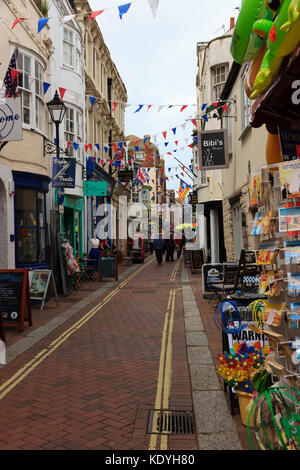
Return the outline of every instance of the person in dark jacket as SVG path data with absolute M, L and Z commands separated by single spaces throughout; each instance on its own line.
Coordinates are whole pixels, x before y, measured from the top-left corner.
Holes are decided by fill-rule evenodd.
M 163 259 L 163 253 L 165 245 L 164 241 L 161 236 L 159 238 L 154 240 L 153 244 L 156 256 L 157 262 L 160 265 L 162 263 Z
M 166 261 L 174 261 L 174 257 L 173 259 L 175 248 L 175 242 L 172 235 L 171 234 L 170 239 L 166 240 L 166 244 L 165 242 L 166 248 Z
M 186 242 L 185 236 L 184 233 L 180 242 L 179 249 L 179 251 L 177 253 L 177 258 L 178 260 L 181 256 L 182 251 L 182 247 L 185 246 Z

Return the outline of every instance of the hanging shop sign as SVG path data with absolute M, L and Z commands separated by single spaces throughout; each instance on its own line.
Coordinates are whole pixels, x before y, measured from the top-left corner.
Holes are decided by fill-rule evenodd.
M 284 128 L 279 127 L 278 130 L 280 141 L 282 157 L 283 161 L 287 161 L 294 160 L 300 157 L 300 130 L 296 129 Z
M 0 99 L 0 141 L 6 142 L 13 141 L 18 141 L 22 140 L 22 119 L 21 102 L 21 98 L 10 98 Z
M 228 168 L 229 164 L 228 153 L 228 137 L 227 130 L 223 129 L 218 130 L 204 131 L 198 132 L 198 150 L 200 158 L 200 162 L 199 167 L 202 170 L 210 170 L 217 169 Z
M 53 160 L 52 186 L 52 187 L 57 188 L 75 188 L 76 158 L 63 158 L 54 157 Z
M 117 256 L 115 255 L 101 255 L 99 259 L 99 270 L 98 268 L 99 279 L 102 280 L 102 278 L 114 278 L 117 282 L 118 278 L 118 269 Z
M 28 268 L 23 269 L 0 270 L 0 300 L 1 304 L 3 321 L 5 325 L 14 327 L 19 326 L 21 332 L 24 328 L 24 321 L 28 321 L 30 326 L 32 326 L 32 321 L 30 297 L 28 273 Z
M 134 180 L 133 179 L 133 170 L 121 170 L 118 172 L 118 176 L 119 180 L 125 181 L 125 182 Z
M 106 181 L 84 181 L 84 195 L 87 196 L 107 196 L 107 187 L 108 185 Z

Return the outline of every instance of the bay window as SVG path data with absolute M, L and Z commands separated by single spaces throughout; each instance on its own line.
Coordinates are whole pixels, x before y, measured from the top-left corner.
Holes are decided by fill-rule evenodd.
M 22 109 L 23 123 L 33 128 L 45 133 L 45 107 L 43 95 L 44 67 L 38 59 L 26 52 L 26 53 L 19 50 L 17 61 L 17 70 L 19 71 L 18 78 L 18 86 L 20 93 L 22 105 Z

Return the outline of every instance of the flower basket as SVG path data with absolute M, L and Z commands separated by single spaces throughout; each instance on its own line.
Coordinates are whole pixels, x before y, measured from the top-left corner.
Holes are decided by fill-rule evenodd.
M 251 407 L 253 403 L 253 397 L 251 393 L 241 392 L 243 391 L 238 391 L 237 393 L 240 412 L 242 424 L 247 427 L 248 416 L 251 409 Z M 254 415 L 252 414 L 250 418 L 249 425 L 250 429 L 254 427 Z
M 257 375 L 262 368 L 269 350 L 266 348 L 261 348 L 260 343 L 255 343 L 255 345 L 250 347 L 245 343 L 235 345 L 235 349 L 231 349 L 229 353 L 225 352 L 218 356 L 218 363 L 217 372 L 224 380 L 227 385 L 234 388 L 234 391 L 238 394 L 238 398 L 240 409 L 242 422 L 246 427 L 249 412 L 251 407 L 252 397 L 252 393 L 255 389 L 256 385 Z M 253 419 L 250 425 L 252 427 L 253 425 Z

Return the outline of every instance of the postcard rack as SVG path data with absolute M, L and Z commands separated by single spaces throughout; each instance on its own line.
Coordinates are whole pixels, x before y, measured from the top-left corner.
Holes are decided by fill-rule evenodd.
M 261 268 L 260 277 L 259 294 L 266 296 L 264 312 L 259 327 L 260 332 L 267 337 L 272 350 L 267 363 L 270 370 L 275 379 L 281 378 L 286 385 L 295 387 L 300 390 L 300 159 L 269 166 L 257 171 L 249 176 L 249 210 L 253 218 L 252 236 L 251 240 L 256 256 L 256 262 Z

